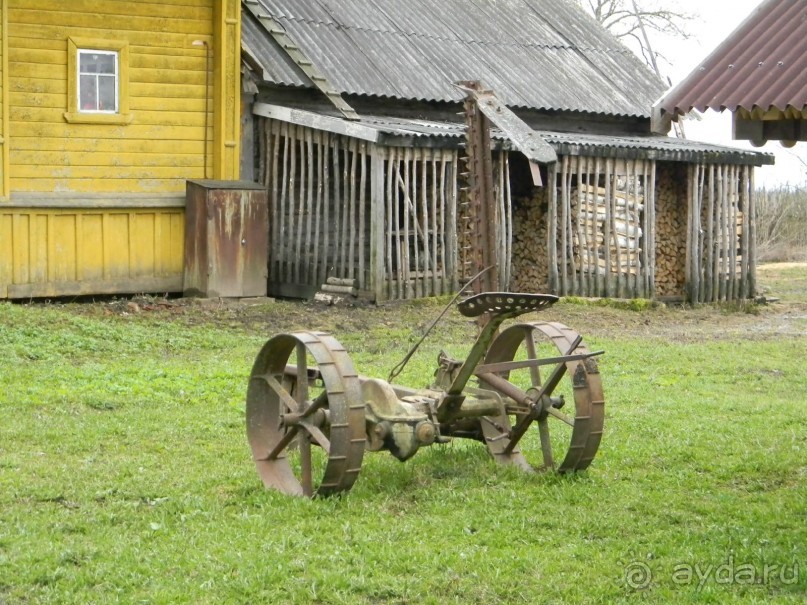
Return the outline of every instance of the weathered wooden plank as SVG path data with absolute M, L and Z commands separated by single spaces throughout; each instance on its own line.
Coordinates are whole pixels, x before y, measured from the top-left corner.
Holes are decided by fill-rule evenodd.
M 333 259 L 330 243 L 332 233 L 330 216 L 332 203 L 331 194 L 332 189 L 331 176 L 331 149 L 335 142 L 335 136 L 328 133 L 322 133 L 323 137 L 323 144 L 321 151 L 323 206 L 322 214 L 323 218 L 322 222 L 323 230 L 321 248 L 321 267 L 320 278 L 325 280 L 328 276 L 328 271 Z
M 740 295 L 744 300 L 752 296 L 749 290 L 749 217 L 749 171 L 753 169 L 744 165 L 740 178 L 741 196 L 740 202 L 742 211 L 741 242 L 740 241 L 741 250 L 741 276 Z
M 614 160 L 608 157 L 605 161 L 605 190 L 606 188 L 605 200 L 604 245 L 603 243 L 604 250 L 605 270 L 604 274 L 605 284 L 605 297 L 613 297 L 615 294 L 612 284 L 612 263 L 611 250 L 613 215 L 612 217 L 613 194 L 615 187 Z
M 316 246 L 317 242 L 313 238 L 313 224 L 315 220 L 314 177 L 315 167 L 314 160 L 313 129 L 304 129 L 304 139 L 301 139 L 301 154 L 304 150 L 304 157 L 300 157 L 304 172 L 299 183 L 306 188 L 301 192 L 300 199 L 301 205 L 304 209 L 305 221 L 305 239 L 303 243 L 303 252 L 301 260 L 302 265 L 301 278 L 304 284 L 319 285 L 323 282 L 317 280 L 315 273 L 316 266 L 312 263 L 313 250 L 311 246 Z
M 368 205 L 367 192 L 367 181 L 371 179 L 371 171 L 368 171 L 368 164 L 369 160 L 368 151 L 368 143 L 364 141 L 360 141 L 358 145 L 360 164 L 359 177 L 358 207 L 359 215 L 358 220 L 359 224 L 358 233 L 358 286 L 360 290 L 367 290 L 370 285 L 367 273 L 366 263 L 367 263 L 366 237 Z
M 385 251 L 385 244 L 384 235 L 386 230 L 384 220 L 385 212 L 385 197 L 384 193 L 385 173 L 385 166 L 382 151 L 378 146 L 372 144 L 367 148 L 370 162 L 370 196 L 368 212 L 369 216 L 369 230 L 370 256 L 369 260 L 370 280 L 370 288 L 374 294 L 375 302 L 383 302 L 387 297 L 384 285 L 385 277 L 384 265 Z
M 407 269 L 408 254 L 406 254 L 402 239 L 404 238 L 400 208 L 399 182 L 402 178 L 401 166 L 404 159 L 400 150 L 396 148 L 393 157 L 393 175 L 390 199 L 392 205 L 390 212 L 393 218 L 393 229 L 396 264 L 390 278 L 395 280 L 397 285 L 397 297 L 400 301 L 406 298 L 406 291 L 403 283 L 408 282 Z
M 303 237 L 305 218 L 304 206 L 305 202 L 305 182 L 306 176 L 305 171 L 304 128 L 293 126 L 292 131 L 292 162 L 293 180 L 290 184 L 290 189 L 292 196 L 291 212 L 294 216 L 294 224 L 297 228 L 290 231 L 293 243 L 293 254 L 291 258 L 293 265 L 293 283 L 300 284 L 304 279 L 303 266 L 304 262 Z
M 401 186 L 403 213 L 403 227 L 402 240 L 403 256 L 402 269 L 400 277 L 404 280 L 405 286 L 405 298 L 409 299 L 414 296 L 414 287 L 413 278 L 411 275 L 411 264 L 409 244 L 410 240 L 410 214 L 411 200 L 409 195 L 410 187 L 410 181 L 411 149 L 406 147 L 403 151 L 403 183 Z
M 562 162 L 557 162 L 550 165 L 548 172 L 548 180 L 549 194 L 547 218 L 548 277 L 550 292 L 558 294 L 560 291 L 558 264 L 557 237 L 557 214 L 558 198 L 557 191 L 558 165 Z
M 743 255 L 748 257 L 748 282 L 749 296 L 753 297 L 757 295 L 756 286 L 756 274 L 757 252 L 756 244 L 757 238 L 756 231 L 757 227 L 756 204 L 755 171 L 753 167 L 749 167 L 748 206 L 748 227 L 749 231 L 748 240 L 748 250 Z
M 312 130 L 311 166 L 311 178 L 313 182 L 311 188 L 312 206 L 311 204 L 313 234 L 309 250 L 311 267 L 311 275 L 309 283 L 317 285 L 322 285 L 328 277 L 321 269 L 326 264 L 322 262 L 321 231 L 324 227 L 323 218 L 323 189 L 322 167 L 323 157 L 323 131 Z
M 339 118 L 327 116 L 307 111 L 263 103 L 254 103 L 253 108 L 253 113 L 265 117 L 292 123 L 299 125 L 367 141 L 374 143 L 378 143 L 380 139 L 380 131 L 374 128 Z
M 290 129 L 288 124 L 282 124 L 283 148 L 283 165 L 280 175 L 281 188 L 280 199 L 280 217 L 279 238 L 276 245 L 278 264 L 278 270 L 275 275 L 280 283 L 288 283 L 292 281 L 291 267 L 289 263 L 291 256 L 291 245 L 289 234 L 294 232 L 293 218 L 289 209 L 290 190 L 293 184 L 293 179 L 291 157 L 292 142 Z
M 438 152 L 433 149 L 430 150 L 431 170 L 431 187 L 430 196 L 431 210 L 429 214 L 431 221 L 430 225 L 431 235 L 431 265 L 433 269 L 432 288 L 433 295 L 439 295 L 443 293 L 443 280 L 440 275 L 440 272 L 445 270 L 445 265 L 440 265 L 439 260 L 440 239 L 442 236 L 442 232 L 438 231 L 438 209 L 439 185 L 438 180 L 440 172 L 439 167 L 443 162 L 438 160 Z

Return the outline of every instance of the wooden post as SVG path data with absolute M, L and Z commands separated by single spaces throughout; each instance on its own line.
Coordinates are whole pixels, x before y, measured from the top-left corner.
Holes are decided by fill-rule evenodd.
M 458 259 L 457 240 L 457 208 L 458 198 L 457 179 L 459 156 L 459 151 L 453 150 L 450 161 L 446 169 L 443 181 L 444 186 L 450 186 L 449 196 L 444 195 L 443 206 L 446 210 L 445 218 L 446 222 L 442 229 L 446 242 L 445 270 L 448 281 L 450 292 L 459 289 L 457 263 Z
M 687 165 L 687 236 L 685 262 L 685 287 L 689 301 L 693 303 L 697 302 L 697 290 L 693 288 L 694 282 L 694 278 L 692 274 L 693 256 L 693 245 L 692 241 L 693 227 L 693 182 L 695 170 L 695 165 Z
M 750 195 L 749 188 L 749 172 L 754 169 L 744 165 L 742 170 L 741 181 L 741 199 L 740 201 L 742 210 L 741 243 L 741 298 L 746 299 L 751 297 L 751 293 L 749 289 L 749 200 Z
M 369 286 L 377 303 L 385 300 L 384 277 L 384 211 L 385 207 L 384 192 L 384 163 L 382 154 L 378 146 L 371 144 L 369 148 L 370 166 L 370 204 L 369 208 L 370 224 L 369 242 L 370 246 L 369 260 L 370 270 L 370 282 Z
M 615 184 L 613 174 L 614 163 L 613 159 L 607 158 L 605 162 L 605 212 L 604 235 L 604 251 L 605 267 L 604 271 L 605 281 L 605 297 L 611 297 L 615 294 L 612 289 L 612 260 L 611 256 L 612 224 L 613 218 L 611 210 L 612 205 L 613 191 Z
M 557 187 L 558 165 L 561 162 L 554 162 L 550 167 L 548 171 L 548 180 L 549 194 L 547 218 L 547 241 L 548 263 L 548 274 L 549 288 L 552 293 L 558 294 L 560 290 L 558 267 L 557 238 Z
M 645 209 L 650 214 L 647 218 L 649 234 L 649 238 L 646 244 L 648 251 L 647 264 L 648 262 L 648 297 L 652 299 L 655 298 L 655 283 L 656 253 L 656 173 L 657 164 L 655 160 L 652 160 L 650 170 L 650 184 L 645 190 L 650 192 L 650 197 L 646 198 Z
M 749 174 L 748 219 L 749 234 L 748 237 L 748 281 L 749 297 L 756 297 L 756 265 L 757 261 L 756 236 L 756 199 L 755 176 L 755 167 L 748 167 Z

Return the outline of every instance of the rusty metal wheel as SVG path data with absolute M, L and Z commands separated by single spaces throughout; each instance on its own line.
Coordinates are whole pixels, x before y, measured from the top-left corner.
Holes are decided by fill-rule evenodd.
M 358 476 L 365 447 L 365 412 L 358 376 L 346 351 L 336 339 L 324 333 L 311 332 L 276 335 L 266 343 L 255 360 L 248 387 L 246 409 L 247 434 L 257 470 L 265 486 L 291 495 L 324 496 L 349 490 Z
M 528 470 L 535 468 L 542 470 L 554 469 L 561 473 L 586 469 L 595 456 L 602 436 L 604 420 L 604 401 L 600 376 L 596 360 L 589 352 L 576 332 L 563 324 L 551 322 L 519 323 L 507 328 L 492 343 L 477 373 L 483 388 L 491 389 L 516 400 L 506 414 L 481 419 L 482 432 L 487 448 L 498 462 L 516 465 Z M 539 431 L 526 431 L 533 420 Z M 534 467 L 527 458 L 535 459 L 541 463 Z M 542 360 L 536 364 L 529 360 Z

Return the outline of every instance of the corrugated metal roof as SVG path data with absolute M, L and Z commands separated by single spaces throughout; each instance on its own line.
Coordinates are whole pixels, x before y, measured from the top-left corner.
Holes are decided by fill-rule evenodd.
M 774 158 L 772 154 L 656 135 L 652 136 L 614 136 L 557 132 L 537 130 L 536 134 L 549 143 L 562 155 L 613 155 L 614 150 L 621 150 L 620 156 L 673 161 L 759 165 L 774 164 Z M 416 137 L 465 138 L 465 125 L 461 123 L 451 123 L 376 116 L 363 116 L 360 123 L 391 136 Z M 493 127 L 491 135 L 496 140 L 505 140 L 504 136 Z
M 655 104 L 669 114 L 685 114 L 693 108 L 703 111 L 707 109 L 736 111 L 739 107 L 750 111 L 757 107 L 764 110 L 777 109 L 784 112 L 789 106 L 801 111 L 807 108 L 807 0 L 766 0 L 691 74 Z
M 663 85 L 636 56 L 569 0 L 259 0 L 262 5 L 341 94 L 415 100 L 460 102 L 465 96 L 452 85 L 459 80 L 482 80 L 507 106 L 615 115 L 649 117 L 651 104 L 662 93 Z M 309 84 L 286 65 L 270 67 L 282 53 L 257 22 L 248 17 L 244 21 L 244 36 L 272 83 L 301 86 Z M 255 40 L 262 35 L 266 40 L 262 46 Z

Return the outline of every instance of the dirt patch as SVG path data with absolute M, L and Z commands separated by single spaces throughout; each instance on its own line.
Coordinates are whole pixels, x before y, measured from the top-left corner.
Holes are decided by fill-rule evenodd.
M 689 306 L 660 306 L 639 311 L 631 311 L 595 301 L 561 302 L 538 314 L 528 314 L 522 318 L 527 321 L 541 320 L 565 322 L 586 336 L 667 339 L 679 342 L 732 339 L 739 337 L 753 339 L 772 339 L 807 335 L 807 263 L 778 263 L 760 266 L 758 280 L 761 291 L 769 298 L 778 298 L 777 302 Z M 356 300 L 337 305 L 330 305 L 309 301 L 276 300 L 268 298 L 246 299 L 192 299 L 146 296 L 134 296 L 78 303 L 47 303 L 63 305 L 78 314 L 127 317 L 137 321 L 179 321 L 191 326 L 215 326 L 268 337 L 280 332 L 303 330 L 320 330 L 341 333 L 365 332 L 381 325 L 411 328 L 414 333 L 423 333 L 449 302 L 451 297 L 375 305 Z M 445 316 L 442 329 L 473 324 L 451 309 Z

